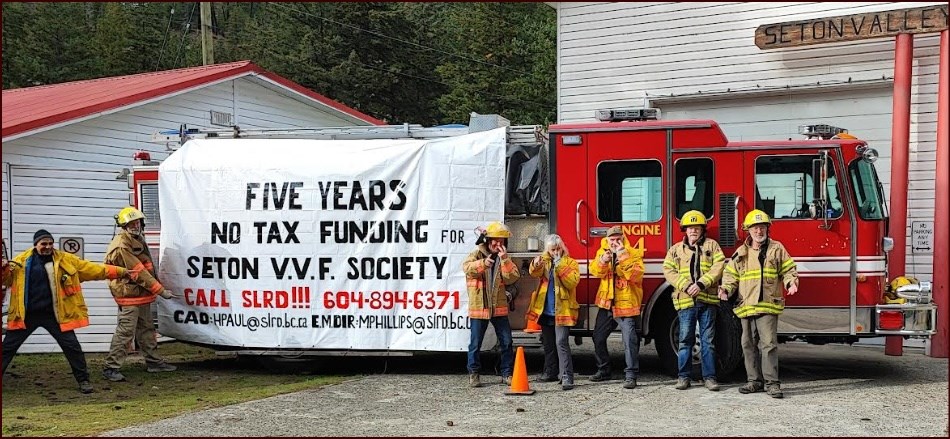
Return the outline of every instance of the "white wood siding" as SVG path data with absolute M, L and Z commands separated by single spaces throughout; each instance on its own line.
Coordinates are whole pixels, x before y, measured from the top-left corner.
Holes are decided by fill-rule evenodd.
M 127 180 L 116 180 L 117 173 L 124 167 L 130 167 L 133 153 L 138 149 L 149 151 L 154 160 L 162 160 L 169 154 L 164 145 L 149 143 L 153 133 L 165 130 L 177 130 L 182 123 L 193 128 L 210 128 L 210 110 L 234 113 L 236 123 L 243 127 L 270 127 L 367 125 L 362 122 L 254 76 L 249 76 L 204 87 L 134 107 L 8 141 L 3 143 L 3 236 L 7 237 L 11 217 L 13 231 L 11 252 L 15 255 L 32 246 L 32 235 L 39 227 L 49 230 L 58 241 L 60 236 L 76 236 L 84 239 L 86 260 L 101 262 L 113 234 L 113 215 L 128 202 Z M 76 332 L 86 352 L 107 352 L 116 323 L 116 305 L 104 281 L 84 283 L 83 289 L 90 314 L 90 326 Z M 54 352 L 60 349 L 52 338 L 41 328 L 21 347 L 20 352 Z M 7 192 L 8 177 L 12 185 L 12 194 Z
M 806 123 L 838 123 L 863 139 L 868 139 L 883 155 L 877 167 L 887 189 L 890 185 L 890 139 L 892 82 L 894 70 L 894 38 L 888 38 L 763 51 L 754 45 L 754 29 L 764 24 L 940 4 L 936 2 L 752 3 L 553 3 L 558 11 L 558 122 L 592 121 L 594 109 L 641 106 L 655 100 L 655 106 L 664 110 L 664 118 L 720 118 L 729 139 L 785 139 L 789 133 L 760 131 L 754 124 L 770 118 L 773 129 L 782 119 L 792 128 L 793 121 L 817 117 L 837 118 L 840 122 L 813 120 Z M 939 42 L 936 34 L 914 36 L 914 76 L 912 85 L 908 221 L 933 221 L 934 193 Z M 932 256 L 911 254 L 908 226 L 907 271 L 926 281 L 931 278 Z M 733 101 L 709 100 L 702 95 L 736 94 Z M 775 92 L 789 86 L 792 92 L 776 96 Z M 793 91 L 807 87 L 816 90 L 810 94 Z M 851 114 L 840 114 L 853 101 Z M 871 93 L 863 87 L 881 85 Z M 679 96 L 675 103 L 668 97 Z

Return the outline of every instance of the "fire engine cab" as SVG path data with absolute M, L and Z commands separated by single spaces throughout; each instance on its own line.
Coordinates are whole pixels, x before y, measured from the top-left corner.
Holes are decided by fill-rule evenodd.
M 707 237 L 717 240 L 728 258 L 744 240 L 741 219 L 754 208 L 764 211 L 771 217 L 770 237 L 783 243 L 796 262 L 801 284 L 797 294 L 788 298 L 777 329 L 782 341 L 854 343 L 857 339 L 883 336 L 928 337 L 935 333 L 936 311 L 927 282 L 887 279 L 887 252 L 893 249 L 882 187 L 874 167 L 877 151 L 843 129 L 825 125 L 801 126 L 802 140 L 730 142 L 714 120 L 660 120 L 656 109 L 597 111 L 598 122 L 551 125 L 540 157 L 546 157 L 540 177 L 549 208 L 544 212 L 509 212 L 505 219 L 515 237 L 508 249 L 522 268 L 539 252 L 538 241 L 548 232 L 559 234 L 580 264 L 582 279 L 577 289 L 581 317 L 573 332 L 579 338 L 591 335 L 597 310 L 594 303 L 599 280 L 589 275 L 588 267 L 609 227 L 620 225 L 629 242 L 644 255 L 643 305 L 639 330 L 647 342 L 654 341 L 665 373 L 675 374 L 679 322 L 671 300 L 672 287 L 663 279 L 662 262 L 669 247 L 683 238 L 678 222 L 684 213 L 695 209 L 707 216 Z M 140 156 L 130 175 L 131 203 L 150 215 L 145 235 L 156 245 L 160 231 L 155 186 L 158 168 Z M 720 374 L 726 375 L 741 366 L 740 324 L 726 302 L 717 322 L 716 345 Z M 513 328 L 522 329 L 528 297 L 537 286 L 537 280 L 523 275 L 513 295 L 511 320 Z M 186 140 L 186 130 L 180 130 L 181 144 Z
M 759 208 L 771 217 L 770 237 L 784 244 L 796 262 L 801 281 L 798 294 L 788 297 L 777 328 L 781 339 L 814 342 L 854 342 L 859 338 L 886 335 L 927 336 L 935 333 L 936 309 L 930 301 L 929 284 L 908 284 L 890 300 L 886 294 L 886 253 L 894 247 L 887 233 L 887 220 L 883 192 L 873 165 L 879 153 L 841 128 L 822 125 L 800 127 L 805 140 L 729 142 L 717 123 L 711 120 L 656 121 L 656 110 L 598 111 L 598 123 L 551 125 L 552 209 L 550 223 L 580 261 L 593 259 L 608 227 L 621 225 L 629 241 L 645 253 L 643 333 L 655 342 L 665 371 L 675 372 L 678 322 L 670 297 L 672 289 L 662 275 L 662 261 L 672 244 L 682 239 L 678 220 L 689 210 L 698 210 L 707 217 L 707 236 L 717 241 L 728 258 L 745 239 L 740 222 L 749 211 Z M 716 344 L 721 370 L 730 371 L 740 363 L 739 330 L 732 312 L 722 312 L 718 323 Z M 598 279 L 587 277 L 578 289 L 578 302 L 593 303 Z

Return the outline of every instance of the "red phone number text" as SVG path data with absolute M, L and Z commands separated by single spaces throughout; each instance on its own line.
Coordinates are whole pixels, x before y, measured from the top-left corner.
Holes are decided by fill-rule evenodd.
M 361 291 L 326 291 L 323 296 L 323 304 L 325 309 L 348 309 L 352 308 L 359 309 L 414 309 L 418 310 L 425 309 L 460 309 L 460 291 L 376 291 L 365 293 Z

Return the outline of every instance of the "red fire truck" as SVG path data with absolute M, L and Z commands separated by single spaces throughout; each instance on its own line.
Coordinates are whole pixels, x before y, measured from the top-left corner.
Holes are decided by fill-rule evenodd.
M 874 167 L 878 151 L 841 129 L 824 125 L 802 127 L 803 140 L 730 142 L 716 122 L 709 120 L 658 120 L 654 109 L 597 111 L 598 122 L 550 125 L 540 156 L 545 158 L 535 179 L 549 206 L 547 214 L 529 209 L 506 216 L 515 238 L 509 249 L 522 267 L 538 252 L 538 240 L 549 231 L 560 234 L 581 266 L 582 280 L 577 290 L 582 315 L 574 331 L 578 341 L 592 334 L 598 279 L 588 276 L 587 268 L 608 228 L 620 224 L 630 243 L 644 252 L 645 271 L 641 329 L 645 342 L 655 342 L 664 372 L 675 374 L 678 331 L 678 319 L 671 302 L 671 288 L 662 275 L 662 261 L 669 247 L 682 238 L 678 219 L 687 211 L 698 210 L 708 218 L 707 235 L 719 242 L 728 258 L 746 238 L 740 224 L 747 211 L 762 209 L 772 218 L 771 237 L 783 243 L 796 261 L 800 278 L 799 293 L 789 297 L 779 323 L 780 340 L 814 343 L 852 343 L 860 339 L 890 335 L 927 338 L 935 332 L 936 314 L 928 283 L 887 278 L 887 253 L 894 245 L 888 234 L 888 218 L 882 188 Z M 727 303 L 717 325 L 716 349 L 722 376 L 741 366 L 740 324 Z M 154 216 L 157 212 L 155 192 L 146 188 L 157 180 L 156 167 L 135 167 L 131 176 L 132 202 Z M 513 328 L 523 328 L 526 303 L 538 280 L 525 276 L 516 286 L 511 320 Z M 509 167 L 515 167 L 518 154 L 509 154 Z M 146 231 L 157 244 L 158 229 Z

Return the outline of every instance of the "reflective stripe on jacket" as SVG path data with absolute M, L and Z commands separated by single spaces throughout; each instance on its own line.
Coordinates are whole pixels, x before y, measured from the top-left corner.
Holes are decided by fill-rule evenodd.
M 578 318 L 579 305 L 576 299 L 576 287 L 580 281 L 578 261 L 563 255 L 554 270 L 555 316 L 555 326 L 574 326 Z M 532 264 L 529 271 L 530 276 L 540 277 L 539 288 L 531 296 L 526 314 L 526 319 L 537 322 L 544 308 L 551 280 L 548 278 L 553 260 L 545 254 L 540 265 L 536 266 Z
M 469 301 L 469 317 L 477 319 L 489 319 L 493 317 L 508 315 L 508 306 L 505 286 L 513 284 L 520 278 L 520 271 L 509 257 L 494 262 L 501 265 L 494 270 L 489 270 L 485 265 L 485 259 L 491 255 L 486 245 L 481 244 L 467 256 L 462 265 L 462 269 L 465 274 Z M 487 278 L 494 272 L 494 279 Z
M 53 311 L 62 331 L 70 331 L 89 325 L 88 310 L 82 293 L 81 282 L 92 280 L 117 279 L 125 275 L 126 270 L 121 267 L 100 264 L 85 260 L 69 253 L 54 249 L 51 266 L 48 262 L 46 268 L 51 280 L 56 285 L 50 285 L 53 299 Z M 27 262 L 34 252 L 34 247 L 16 256 L 2 274 L 2 282 L 4 286 L 11 287 L 9 311 L 7 318 L 9 330 L 26 329 L 25 321 L 27 306 L 24 292 L 27 277 L 26 268 Z
M 644 272 L 643 253 L 632 248 L 624 234 L 623 241 L 626 255 L 624 259 L 617 262 L 615 266 L 611 268 L 612 262 L 603 263 L 600 258 L 609 247 L 608 238 L 602 238 L 600 248 L 589 265 L 591 275 L 601 279 L 595 302 L 598 307 L 605 309 L 612 309 L 613 317 L 626 317 L 639 315 L 643 296 L 642 281 Z
M 164 289 L 163 285 L 156 279 L 155 268 L 148 247 L 143 238 L 132 234 L 123 229 L 112 240 L 107 250 L 105 258 L 105 263 L 126 267 L 130 272 L 129 278 L 113 280 L 109 282 L 111 292 L 116 302 L 122 306 L 137 306 L 151 303 Z
M 744 244 L 738 248 L 724 270 L 722 288 L 731 295 L 738 292 L 739 300 L 734 310 L 736 316 L 742 318 L 765 314 L 779 315 L 783 312 L 785 304 L 783 289 L 798 284 L 798 276 L 795 262 L 781 243 L 770 239 L 763 243 L 764 253 L 751 249 L 751 238 L 747 238 Z
M 674 287 L 673 304 L 676 310 L 686 309 L 694 306 L 694 299 L 687 294 L 685 290 L 694 282 L 700 284 L 701 290 L 696 299 L 705 303 L 718 306 L 720 301 L 718 297 L 718 288 L 725 263 L 725 257 L 718 243 L 714 239 L 702 238 L 696 246 L 690 247 L 686 239 L 670 247 L 663 264 L 664 276 L 668 283 Z

